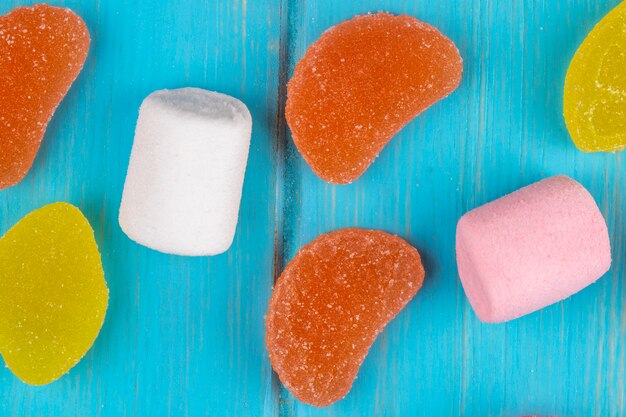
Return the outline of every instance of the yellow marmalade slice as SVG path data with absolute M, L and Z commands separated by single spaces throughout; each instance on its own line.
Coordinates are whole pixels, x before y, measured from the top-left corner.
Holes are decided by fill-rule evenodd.
M 108 304 L 108 289 L 105 282 L 100 256 L 92 229 L 87 220 L 76 207 L 65 203 L 56 203 L 44 207 L 29 214 L 7 232 L 0 242 L 0 351 L 7 365 L 17 377 L 31 385 L 43 385 L 56 380 L 75 366 L 91 347 L 103 324 Z
M 574 142 L 579 149 L 586 152 L 612 151 L 621 150 L 626 147 L 626 2 L 623 2 L 602 19 L 586 38 L 576 53 L 567 72 L 564 90 L 564 115 L 568 130 Z

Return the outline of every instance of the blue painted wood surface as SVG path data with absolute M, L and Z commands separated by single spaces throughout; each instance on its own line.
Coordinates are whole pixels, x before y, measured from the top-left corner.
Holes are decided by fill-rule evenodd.
M 107 320 L 92 350 L 70 373 L 55 383 L 37 388 L 24 385 L 6 369 L 0 370 L 0 416 L 488 416 L 553 415 L 566 416 L 623 416 L 626 408 L 625 355 L 626 330 L 624 268 L 625 199 L 622 192 L 625 169 L 621 154 L 582 154 L 571 144 L 561 115 L 563 78 L 573 53 L 596 22 L 619 2 L 615 0 L 454 1 L 330 0 L 170 0 L 159 2 L 143 0 L 50 1 L 71 7 L 87 21 L 93 43 L 85 69 L 54 116 L 32 171 L 20 185 L 0 192 L 0 234 L 26 214 L 47 203 L 62 200 L 78 205 L 94 225 L 111 294 Z M 460 89 L 413 121 L 390 143 L 363 177 L 349 186 L 330 186 L 314 176 L 295 150 L 283 118 L 284 84 L 307 47 L 328 27 L 354 15 L 381 10 L 409 14 L 437 26 L 458 45 L 466 66 Z M 427 271 L 425 287 L 376 341 L 348 397 L 325 410 L 301 404 L 283 389 L 272 372 L 264 345 L 264 318 L 274 279 L 299 248 L 320 233 L 346 226 L 377 228 L 400 234 L 422 251 Z M 139 104 L 154 89 L 193 86 L 226 92 L 245 101 L 253 114 L 254 130 L 237 235 L 229 253 L 211 258 L 188 258 L 162 255 L 127 240 L 116 220 Z M 472 312 L 458 280 L 454 258 L 454 233 L 457 219 L 467 210 L 536 180 L 562 172 L 582 182 L 596 198 L 608 222 L 615 256 L 612 270 L 596 284 L 565 301 L 502 326 L 481 324 Z M 0 1 L 0 14 L 29 1 Z

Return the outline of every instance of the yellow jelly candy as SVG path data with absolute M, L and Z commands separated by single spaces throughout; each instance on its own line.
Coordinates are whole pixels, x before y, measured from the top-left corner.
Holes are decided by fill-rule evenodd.
M 578 148 L 586 152 L 610 151 L 623 150 L 626 145 L 626 2 L 623 2 L 601 20 L 586 38 L 576 53 L 567 72 L 564 90 L 564 115 L 568 130 Z
M 0 242 L 0 351 L 7 365 L 15 375 L 25 382 L 34 385 L 42 385 L 54 381 L 70 370 L 90 349 L 103 323 L 108 303 L 108 289 L 105 282 L 100 256 L 92 229 L 78 208 L 66 203 L 56 203 L 44 207 L 29 214 L 7 232 Z

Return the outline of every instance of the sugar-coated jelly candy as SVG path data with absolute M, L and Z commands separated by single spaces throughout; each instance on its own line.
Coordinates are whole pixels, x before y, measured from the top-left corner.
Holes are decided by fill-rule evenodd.
M 319 237 L 301 249 L 288 265 L 276 283 L 266 320 L 266 341 L 272 366 L 285 386 L 301 401 L 320 407 L 328 405 L 344 397 L 348 392 L 371 345 L 387 323 L 398 314 L 420 289 L 424 278 L 424 271 L 418 251 L 401 238 L 379 231 L 356 229 L 342 229 Z
M 454 43 L 435 28 L 407 15 L 394 16 L 385 12 L 358 16 L 328 29 L 308 50 L 296 66 L 293 77 L 289 82 L 286 116 L 295 144 L 308 164 L 317 175 L 327 182 L 343 184 L 352 182 L 364 172 L 394 135 L 416 116 L 457 88 L 462 76 L 462 60 Z
M 82 68 L 86 58 L 90 42 L 89 34 L 83 20 L 69 9 L 39 4 L 34 6 L 17 8 L 0 18 L 0 189 L 14 185 L 23 179 L 31 167 L 51 117 Z
M 584 41 L 576 53 L 567 72 L 564 90 L 564 115 L 568 130 L 576 146 L 584 152 L 612 151 L 623 150 L 626 145 L 626 2 L 622 2 L 596 25 Z
M 606 223 L 592 196 L 581 184 L 565 176 L 555 176 L 530 185 L 469 212 L 462 217 L 457 225 L 456 246 L 458 270 L 466 295 L 480 320 L 487 322 L 501 322 L 517 318 L 569 297 L 597 280 L 610 268 L 611 262 L 610 240 Z
M 102 326 L 108 303 L 108 289 L 105 282 L 100 256 L 91 227 L 78 208 L 66 203 L 56 203 L 44 207 L 29 214 L 7 232 L 0 242 L 0 352 L 6 364 L 16 376 L 28 384 L 41 385 L 52 382 L 70 370 L 86 353 L 92 345 Z

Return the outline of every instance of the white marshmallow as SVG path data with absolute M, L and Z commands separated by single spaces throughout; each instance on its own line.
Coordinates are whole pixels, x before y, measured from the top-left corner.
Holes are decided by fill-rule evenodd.
M 160 90 L 149 95 L 141 104 L 119 215 L 120 226 L 129 238 L 144 246 L 166 253 L 190 256 L 202 256 L 215 255 L 226 251 L 232 243 L 236 228 L 252 128 L 252 118 L 247 108 L 241 101 L 226 95 L 195 88 L 183 88 L 175 90 Z

